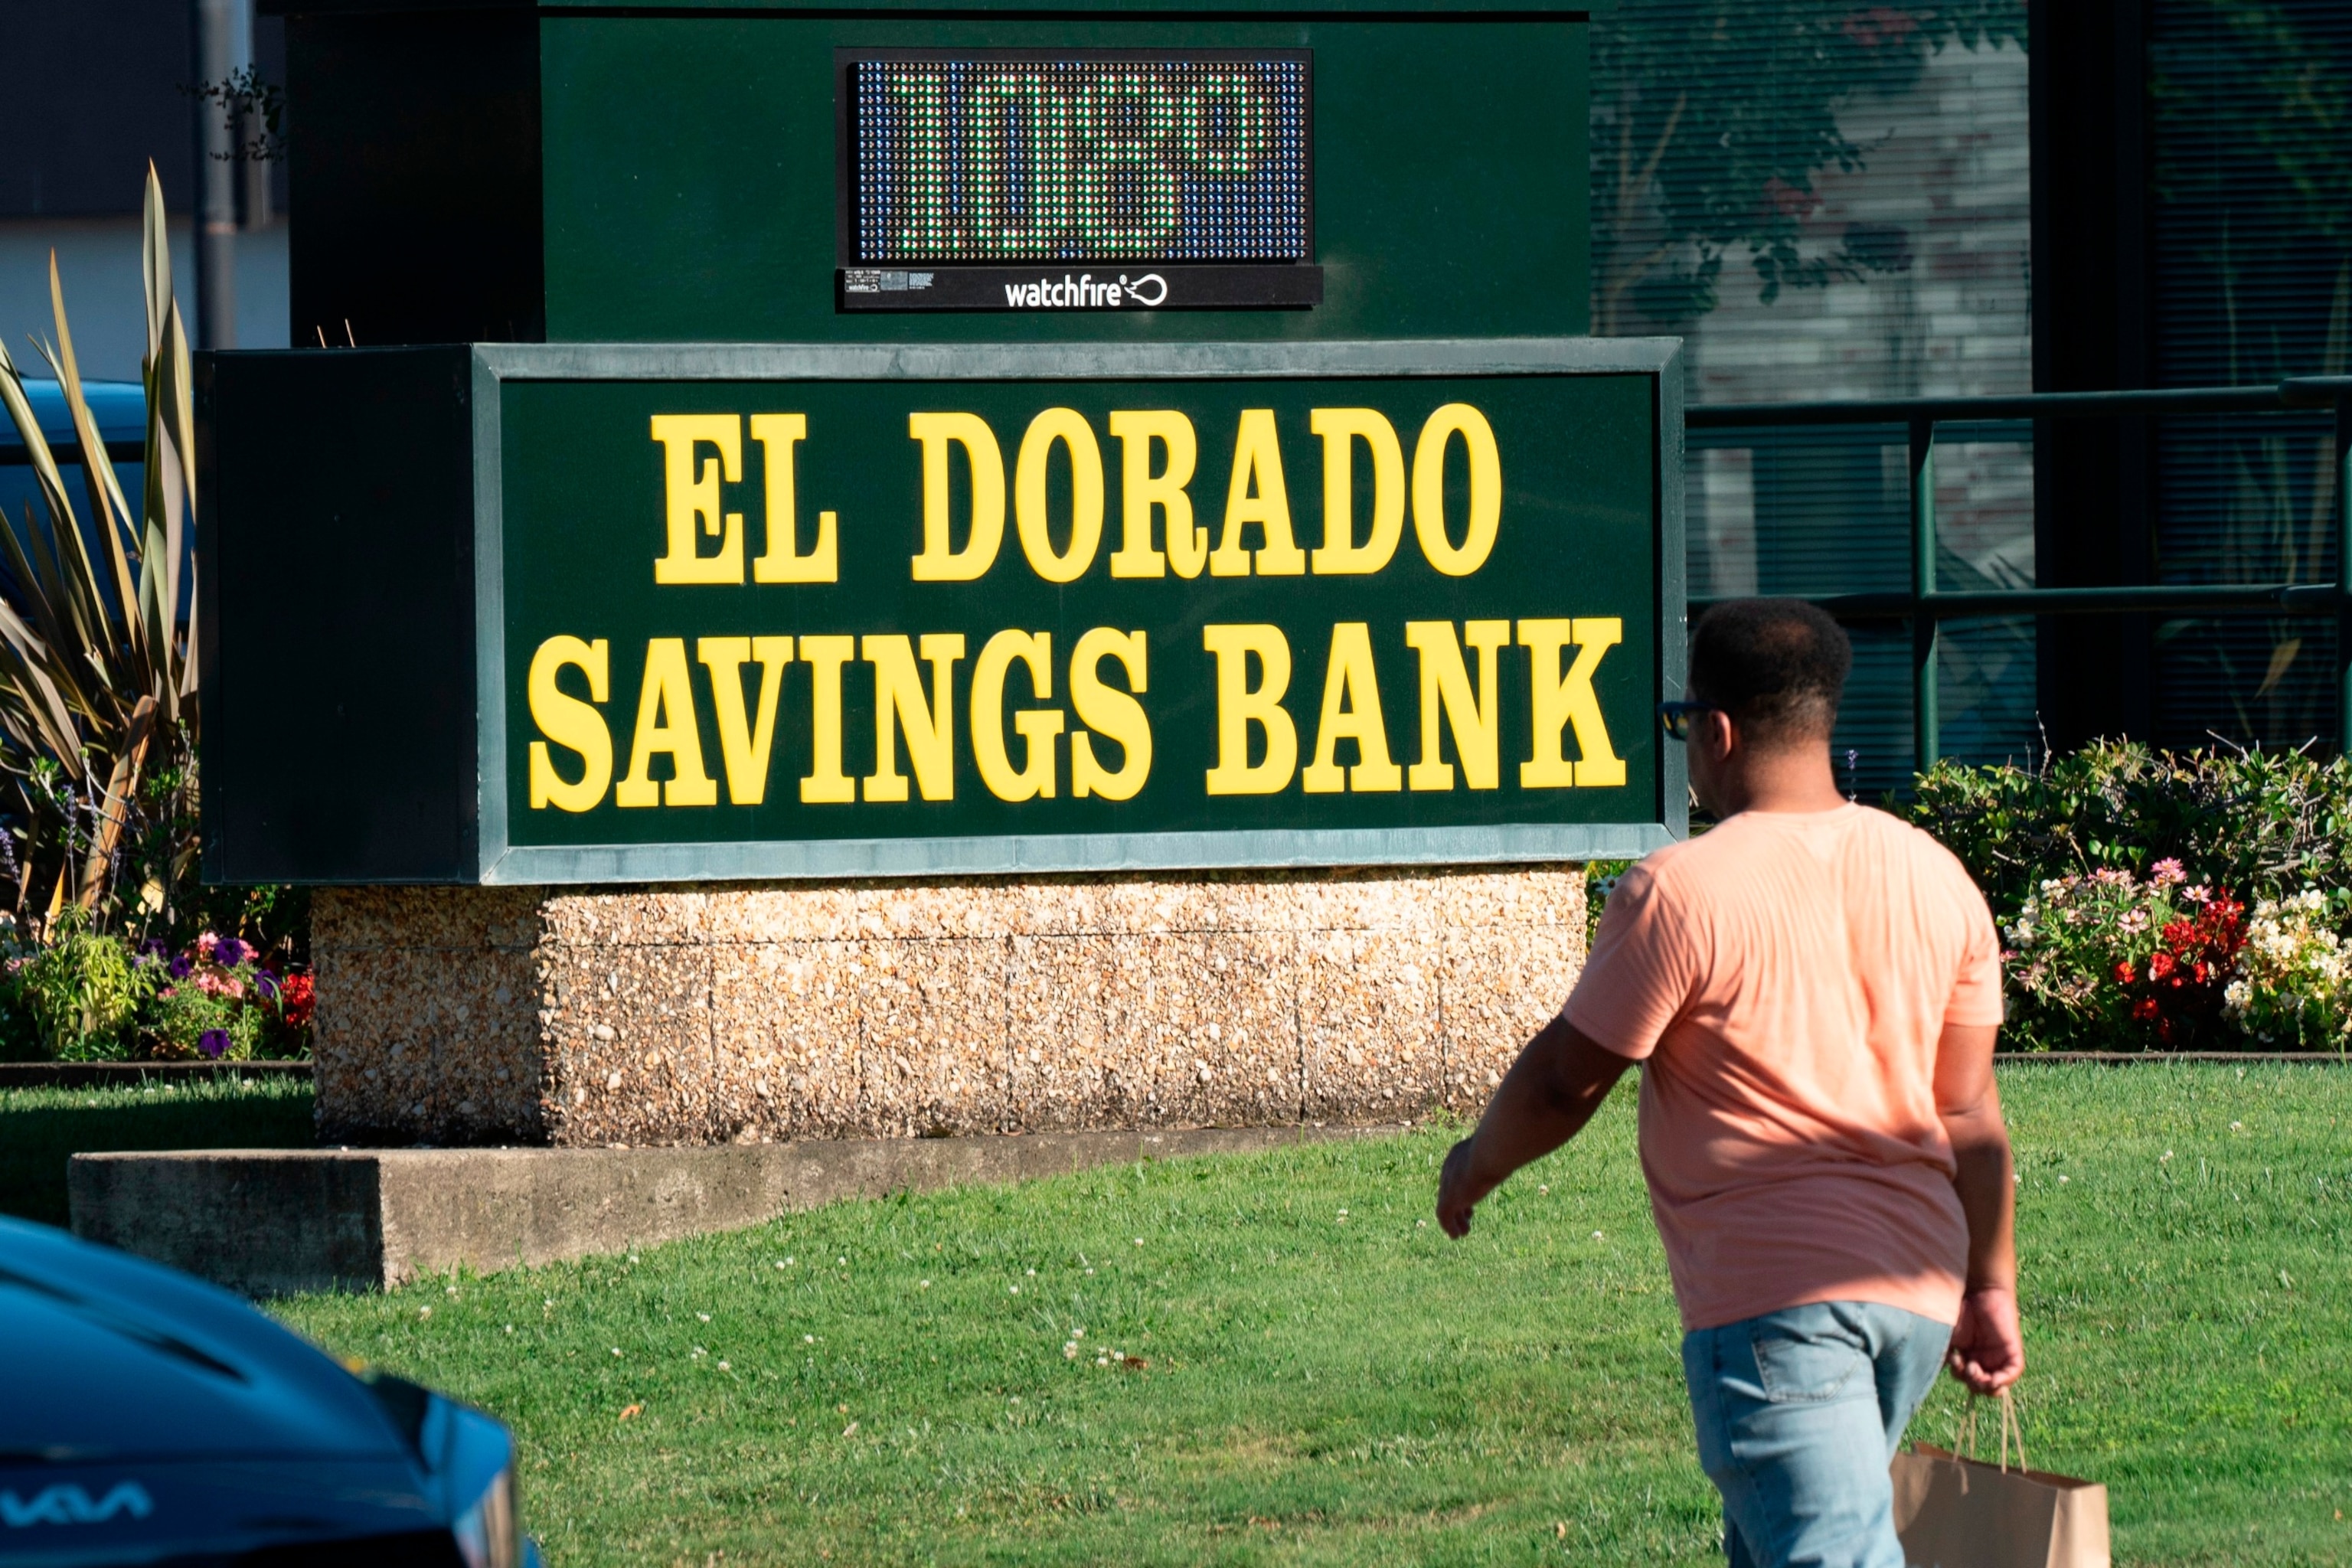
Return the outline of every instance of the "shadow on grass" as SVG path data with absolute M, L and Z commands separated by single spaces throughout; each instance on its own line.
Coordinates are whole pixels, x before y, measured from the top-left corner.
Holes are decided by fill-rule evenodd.
M 37 1089 L 0 1092 L 0 1213 L 63 1226 L 68 1220 L 67 1165 L 71 1154 L 110 1151 L 308 1147 L 313 1141 L 311 1088 L 305 1083 L 233 1083 L 85 1090 Z

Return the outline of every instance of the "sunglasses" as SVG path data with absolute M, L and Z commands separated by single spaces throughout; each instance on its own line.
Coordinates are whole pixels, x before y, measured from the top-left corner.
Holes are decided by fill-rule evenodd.
M 1700 715 L 1721 710 L 1715 705 L 1693 700 L 1674 700 L 1658 703 L 1656 710 L 1664 732 L 1673 740 L 1688 742 L 1693 721 Z

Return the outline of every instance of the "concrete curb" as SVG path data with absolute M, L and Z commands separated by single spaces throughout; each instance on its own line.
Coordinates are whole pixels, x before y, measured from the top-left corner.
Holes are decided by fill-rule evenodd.
M 121 1152 L 74 1155 L 68 1169 L 72 1228 L 78 1236 L 154 1259 L 251 1295 L 384 1289 L 452 1268 L 490 1272 L 754 1225 L 780 1214 L 856 1197 L 1021 1180 L 1137 1160 L 1251 1152 L 1314 1142 L 1400 1133 L 1404 1126 L 1285 1126 L 600 1150 L 523 1148 Z

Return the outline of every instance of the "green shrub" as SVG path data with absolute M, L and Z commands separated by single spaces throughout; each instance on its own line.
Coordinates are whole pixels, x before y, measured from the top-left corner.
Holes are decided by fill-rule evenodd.
M 145 1023 L 154 1040 L 154 1055 L 166 1060 L 196 1058 L 242 1060 L 253 1058 L 263 1033 L 261 1009 L 228 994 L 205 991 L 189 983 L 163 986 L 149 1008 Z
M 1589 953 L 1597 935 L 1602 910 L 1622 874 L 1633 865 L 1634 861 L 1619 859 L 1590 862 L 1584 867 L 1586 902 L 1585 923 L 1586 947 Z
M 2315 889 L 2326 894 L 2352 887 L 2352 762 L 2298 752 L 2158 752 L 2135 742 L 2099 742 L 2031 769 L 1940 763 L 1919 777 L 1905 815 L 1956 851 L 2004 918 L 2042 882 L 2113 868 L 2145 876 L 2158 859 L 2178 858 L 2191 883 L 2206 884 L 2246 902 Z
M 2004 1043 L 2027 1048 L 2150 1049 L 2342 1048 L 2347 1036 L 2341 935 L 2352 922 L 2352 762 L 2300 752 L 2160 752 L 2132 742 L 2100 742 L 2032 769 L 1940 763 L 1921 776 L 1905 815 L 1955 850 L 1986 892 L 2008 948 L 2011 1011 Z
M 128 946 L 118 937 L 91 930 L 70 908 L 47 943 L 8 963 L 11 1010 L 17 1016 L 8 1034 L 38 1047 L 38 1055 L 63 1061 L 122 1059 L 132 1053 L 131 1029 L 140 1007 L 152 991 L 149 969 L 136 963 Z

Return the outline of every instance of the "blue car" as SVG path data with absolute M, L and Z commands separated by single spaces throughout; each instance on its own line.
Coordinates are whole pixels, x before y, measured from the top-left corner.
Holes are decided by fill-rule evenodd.
M 79 1568 L 267 1568 L 438 1564 L 452 1568 L 537 1568 L 537 1552 L 519 1529 L 512 1437 L 498 1421 L 425 1388 L 388 1375 L 362 1376 L 231 1294 L 177 1272 L 37 1225 L 0 1218 L 0 1563 Z
M 141 446 L 146 434 L 144 391 L 137 383 L 84 382 L 84 395 L 103 441 L 111 447 Z M 4 411 L 0 413 L 0 508 L 20 528 L 29 507 L 33 517 L 46 521 L 46 512 L 21 435 Z M 78 439 L 62 390 L 56 381 L 27 380 L 25 384 L 27 400 L 47 440 L 55 447 L 74 445 Z M 137 509 L 143 483 L 143 463 L 136 454 L 115 460 L 114 470 L 129 504 Z M 61 477 L 87 531 L 93 528 L 79 465 L 67 464 Z M 100 548 L 96 534 L 91 535 L 92 548 Z

